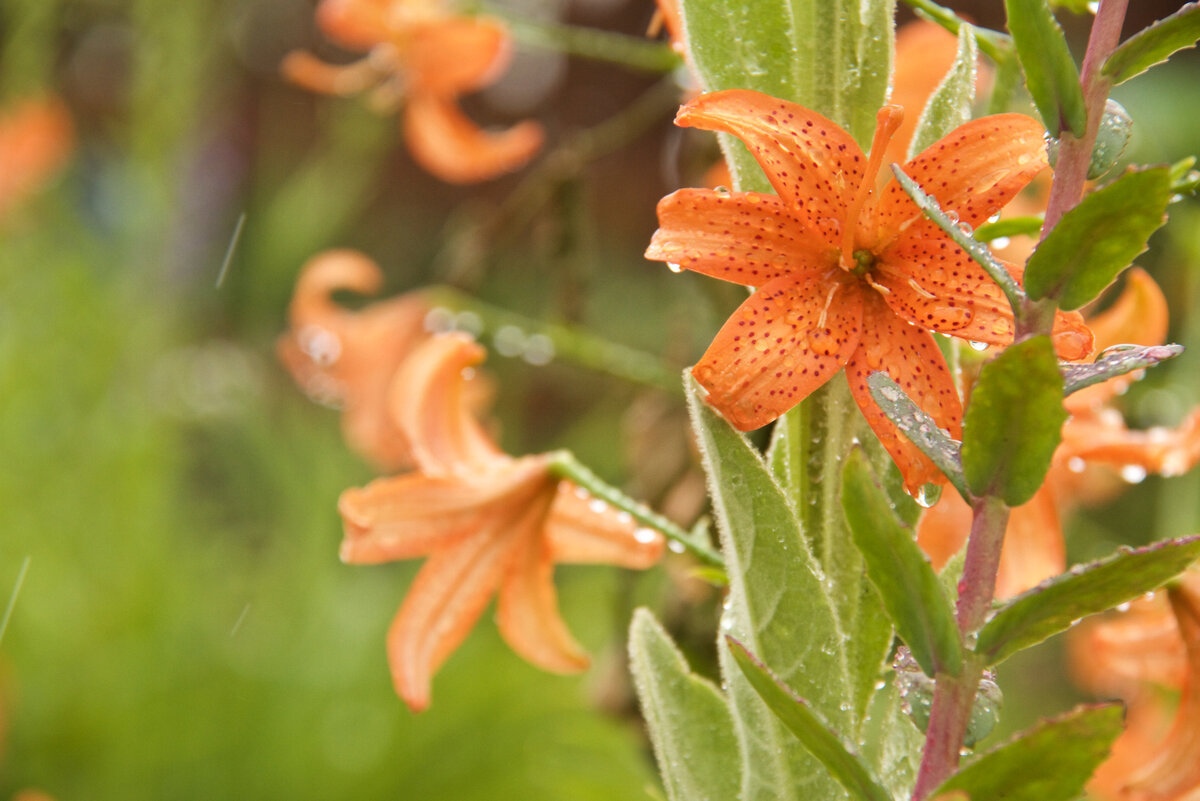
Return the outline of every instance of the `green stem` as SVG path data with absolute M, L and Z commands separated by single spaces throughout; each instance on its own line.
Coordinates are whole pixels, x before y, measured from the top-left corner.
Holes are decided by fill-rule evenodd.
M 683 65 L 680 56 L 667 44 L 603 30 L 566 25 L 560 23 L 519 17 L 506 8 L 481 3 L 479 11 L 503 19 L 517 41 L 528 46 L 614 64 L 636 70 L 655 73 L 669 73 Z
M 1088 123 L 1086 135 L 1079 139 L 1066 132 L 1062 137 L 1059 157 L 1043 229 L 1043 238 L 1064 214 L 1080 202 L 1091 151 L 1110 85 L 1100 74 L 1100 67 L 1117 45 L 1128 0 L 1102 0 L 1090 35 L 1081 75 L 1081 85 L 1087 105 Z M 961 677 L 938 676 L 922 762 L 913 794 L 914 801 L 923 801 L 955 772 L 984 664 L 976 657 L 969 658 Z M 983 624 L 994 597 L 995 584 L 1010 508 L 999 498 L 989 493 L 973 503 L 973 519 L 959 592 L 957 615 L 960 630 L 965 640 Z M 1025 300 L 1016 311 L 1014 342 L 1051 333 L 1056 310 L 1054 302 Z
M 545 358 L 560 357 L 572 363 L 638 384 L 648 386 L 678 395 L 682 393 L 680 370 L 647 353 L 615 343 L 576 327 L 539 321 L 486 303 L 450 287 L 436 286 L 423 291 L 432 304 L 456 312 L 466 312 L 475 314 L 484 331 L 494 338 L 512 334 L 514 341 L 522 337 L 541 336 L 546 338 L 552 347 L 549 353 L 541 351 Z
M 630 515 L 637 521 L 660 532 L 668 539 L 678 544 L 708 565 L 724 569 L 724 560 L 701 535 L 689 533 L 668 519 L 636 501 L 604 482 L 568 451 L 558 451 L 552 454 L 549 469 L 555 475 L 570 480 L 604 502 Z
M 986 55 L 998 64 L 1007 63 L 1012 59 L 1013 51 L 1010 37 L 1005 34 L 973 26 L 974 33 L 979 47 Z M 922 15 L 956 35 L 963 21 L 953 11 L 930 0 L 902 0 L 909 6 Z

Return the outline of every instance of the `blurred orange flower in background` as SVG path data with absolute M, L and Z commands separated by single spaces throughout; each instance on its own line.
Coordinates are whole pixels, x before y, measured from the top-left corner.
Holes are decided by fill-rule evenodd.
M 441 0 L 322 0 L 317 9 L 317 22 L 324 34 L 341 47 L 368 54 L 363 60 L 344 66 L 326 64 L 307 52 L 295 51 L 286 57 L 281 68 L 287 79 L 316 92 L 345 96 L 371 90 L 371 104 L 384 110 L 403 104 L 403 135 L 415 161 L 438 178 L 452 183 L 469 183 L 487 180 L 525 165 L 541 147 L 544 132 L 536 122 L 524 121 L 502 131 L 484 131 L 460 110 L 458 97 L 493 83 L 508 63 L 511 44 L 509 33 L 498 20 L 482 17 L 468 17 L 452 14 Z
M 69 112 L 59 99 L 47 96 L 26 99 L 0 111 L 0 219 L 5 218 L 16 205 L 37 188 L 64 165 L 74 145 L 74 128 Z
M 1067 568 L 1061 518 L 1073 505 L 1103 502 L 1125 484 L 1119 471 L 1138 477 L 1148 474 L 1180 475 L 1200 461 L 1200 409 L 1195 410 L 1175 429 L 1130 430 L 1112 402 L 1134 379 L 1130 376 L 1120 376 L 1073 393 L 1063 401 L 1070 415 L 1062 430 L 1062 438 L 1044 484 L 1029 502 L 1012 510 L 1002 552 L 996 592 L 1002 599 L 1022 592 Z M 1111 308 L 1089 320 L 1098 352 L 1117 344 L 1159 345 L 1166 339 L 1168 310 L 1164 295 L 1150 276 L 1136 267 L 1127 272 L 1126 287 Z M 963 546 L 971 526 L 971 508 L 955 493 L 945 493 L 933 507 L 925 511 L 917 527 L 918 541 L 938 569 Z
M 388 655 L 397 692 L 415 712 L 429 706 L 432 674 L 467 635 L 494 594 L 498 594 L 497 623 L 504 638 L 519 655 L 539 667 L 560 673 L 585 669 L 589 661 L 559 615 L 552 575 L 554 563 L 608 563 L 634 568 L 647 568 L 659 560 L 665 543 L 659 533 L 638 526 L 629 514 L 618 511 L 551 473 L 552 454 L 515 458 L 498 451 L 464 403 L 464 370 L 483 360 L 484 349 L 462 333 L 430 337 L 404 363 L 394 385 L 404 390 L 391 395 L 394 420 L 408 440 L 418 472 L 379 480 L 344 492 L 338 504 L 346 526 L 341 558 L 349 563 L 372 563 L 428 556 L 388 633 Z
M 893 179 L 880 192 L 874 188 L 885 150 L 902 117 L 898 106 L 881 109 L 869 160 L 849 134 L 826 118 L 801 106 L 751 91 L 731 90 L 701 96 L 680 109 L 676 124 L 734 134 L 746 143 L 778 194 L 681 189 L 658 204 L 659 224 L 645 257 L 758 289 L 729 319 L 692 373 L 709 392 L 708 401 L 739 429 L 750 430 L 775 420 L 845 367 L 856 402 L 902 472 L 910 492 L 942 477 L 926 456 L 899 433 L 870 397 L 866 377 L 877 370 L 886 371 L 942 427 L 959 437 L 962 411 L 957 392 L 930 330 L 999 345 L 1012 341 L 1013 323 L 1010 306 L 994 282 L 913 203 Z M 1029 117 L 1007 113 L 964 124 L 904 166 L 905 171 L 966 224 L 977 225 L 996 212 L 1046 165 L 1041 125 Z M 1091 350 L 1091 336 L 1077 314 L 1060 314 L 1056 322 L 1056 346 L 1065 358 L 1081 358 Z
M 1071 670 L 1080 686 L 1100 696 L 1120 698 L 1127 702 L 1126 729 L 1115 743 L 1110 757 L 1097 771 L 1088 786 L 1090 796 L 1106 801 L 1193 801 L 1200 796 L 1200 664 L 1200 573 L 1193 567 L 1174 587 L 1134 602 L 1126 611 L 1091 620 L 1072 631 L 1069 641 Z M 1177 704 L 1167 695 L 1174 690 L 1180 693 Z
M 351 448 L 387 472 L 407 469 L 413 465 L 407 441 L 388 412 L 388 392 L 398 367 L 427 335 L 423 324 L 430 306 L 419 292 L 407 294 L 352 311 L 337 305 L 331 297 L 336 290 L 374 295 L 384 280 L 377 264 L 359 252 L 333 249 L 313 257 L 302 269 L 289 310 L 290 331 L 277 340 L 277 353 L 300 387 L 314 400 L 342 408 L 344 436 Z

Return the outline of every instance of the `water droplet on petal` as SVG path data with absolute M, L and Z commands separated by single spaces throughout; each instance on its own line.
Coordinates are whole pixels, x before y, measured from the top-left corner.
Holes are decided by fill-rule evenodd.
M 673 262 L 668 262 L 667 266 L 670 271 L 677 274 L 682 272 L 684 270 L 680 264 Z
M 1082 473 L 1086 467 L 1086 462 L 1082 457 L 1074 456 L 1068 460 L 1067 465 L 1068 470 L 1075 473 Z
M 973 350 L 981 352 L 987 350 L 990 344 L 976 341 L 969 341 L 968 344 Z
M 1126 482 L 1134 484 L 1142 482 L 1147 476 L 1147 471 L 1143 466 L 1133 464 L 1123 466 L 1120 470 L 1120 475 Z
M 645 527 L 636 529 L 633 536 L 638 543 L 645 544 L 653 543 L 658 540 L 659 536 L 657 532 L 652 529 L 646 528 Z

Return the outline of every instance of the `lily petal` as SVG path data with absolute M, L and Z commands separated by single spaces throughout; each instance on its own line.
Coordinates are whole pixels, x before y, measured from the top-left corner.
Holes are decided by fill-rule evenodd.
M 956 440 L 961 438 L 962 407 L 953 380 L 937 345 L 930 334 L 896 316 L 877 293 L 866 293 L 863 303 L 863 327 L 866 333 L 845 366 L 852 394 L 869 424 L 900 469 L 908 492 L 916 492 L 925 484 L 944 480 L 934 465 L 908 438 L 903 436 L 870 395 L 867 379 L 872 372 L 883 371 L 893 378 L 913 400 Z
M 507 467 L 513 460 L 498 449 L 479 424 L 464 396 L 464 370 L 482 361 L 486 355 L 484 349 L 468 336 L 459 332 L 432 337 L 421 344 L 405 361 L 390 386 L 390 405 L 399 427 L 408 439 L 414 459 L 423 473 L 436 476 L 484 474 Z
M 475 531 L 490 527 L 495 519 L 505 516 L 503 510 L 536 494 L 545 478 L 544 463 L 535 456 L 513 461 L 509 469 L 493 471 L 486 480 L 467 482 L 417 473 L 378 479 L 361 488 L 349 488 L 340 495 L 338 507 L 344 523 L 345 536 L 340 551 L 341 560 L 348 563 L 376 563 L 422 556 L 437 548 L 450 545 Z
M 661 557 L 665 543 L 661 534 L 648 528 L 643 528 L 626 513 L 619 512 L 570 482 L 561 481 L 545 527 L 545 534 L 555 561 L 565 563 L 595 563 L 612 564 L 635 569 L 643 569 L 654 565 Z
M 546 670 L 562 673 L 579 672 L 590 664 L 587 655 L 569 632 L 559 612 L 553 580 L 553 562 L 551 549 L 538 533 L 553 497 L 539 498 L 514 527 L 521 532 L 511 565 L 500 587 L 496 617 L 498 627 L 505 640 L 515 652 L 531 663 Z
M 936 198 L 944 211 L 956 214 L 963 223 L 976 227 L 996 213 L 1039 173 L 1048 166 L 1042 127 L 1036 120 L 1021 114 L 1001 114 L 981 118 L 965 123 L 932 145 L 903 167 L 905 173 Z M 900 237 L 946 237 L 935 224 L 926 218 L 893 178 L 885 187 L 876 208 L 874 240 L 884 246 Z
M 760 164 L 779 196 L 804 221 L 804 225 L 833 247 L 840 247 L 842 226 L 850 202 L 863 179 L 867 158 L 851 136 L 831 120 L 799 105 L 753 91 L 734 89 L 702 95 L 682 107 L 676 117 L 676 125 L 729 133 L 741 139 Z
M 490 179 L 519 168 L 528 162 L 539 150 L 544 138 L 541 126 L 532 121 L 524 121 L 502 131 L 485 131 L 461 112 L 454 98 L 431 94 L 414 94 L 408 99 L 404 115 L 404 129 L 405 137 L 414 158 L 422 167 L 443 180 L 454 183 L 471 183 Z
M 509 567 L 518 538 L 518 530 L 497 525 L 479 530 L 454 547 L 436 550 L 421 568 L 389 630 L 387 647 L 393 679 L 397 692 L 413 711 L 421 711 L 429 705 L 432 675 L 448 656 L 460 645 L 479 618 Z
M 800 269 L 817 254 L 830 251 L 831 247 L 806 229 L 802 219 L 794 213 L 776 196 L 753 192 L 723 193 L 705 189 L 681 189 L 663 198 L 657 206 L 659 225 L 645 254 L 647 259 L 671 262 L 689 270 L 741 285 L 757 287 Z
M 739 430 L 752 430 L 774 420 L 828 380 L 851 357 L 862 336 L 862 293 L 856 283 L 842 280 L 836 269 L 822 286 L 827 294 L 814 294 L 804 272 L 786 275 L 769 282 L 742 304 L 727 321 L 692 372 L 697 381 L 709 391 L 707 400 Z
M 408 58 L 412 77 L 411 90 L 415 94 L 430 94 L 452 96 L 468 93 L 493 83 L 510 62 L 511 40 L 507 30 L 495 21 L 481 17 L 447 17 L 429 23 L 414 25 L 408 33 Z

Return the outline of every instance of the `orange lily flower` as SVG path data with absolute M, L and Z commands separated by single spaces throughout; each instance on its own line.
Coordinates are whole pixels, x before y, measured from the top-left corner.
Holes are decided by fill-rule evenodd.
M 870 397 L 866 379 L 872 371 L 885 370 L 942 427 L 959 438 L 962 412 L 958 394 L 930 330 L 994 344 L 1009 344 L 1013 334 L 1012 311 L 1000 290 L 981 269 L 917 208 L 893 179 L 881 191 L 874 189 L 886 147 L 901 121 L 902 109 L 887 105 L 880 111 L 869 160 L 852 137 L 830 120 L 798 105 L 744 89 L 704 95 L 681 107 L 676 124 L 732 134 L 745 141 L 779 195 L 683 188 L 658 203 L 659 224 L 645 257 L 758 289 L 729 319 L 692 373 L 709 392 L 708 401 L 739 429 L 750 430 L 769 423 L 808 396 L 844 366 L 856 402 L 902 471 L 909 492 L 942 478 L 928 458 L 899 433 Z M 1009 113 L 967 122 L 904 166 L 904 170 L 964 223 L 976 226 L 992 215 L 1046 165 L 1042 126 L 1028 117 Z M 1055 339 L 1061 356 L 1080 359 L 1091 350 L 1091 336 L 1078 315 L 1059 315 Z
M 1200 409 L 1194 410 L 1177 429 L 1129 430 L 1111 402 L 1134 378 L 1121 376 L 1073 393 L 1063 401 L 1071 415 L 1062 428 L 1062 438 L 1043 486 L 1026 505 L 1012 509 L 1001 557 L 996 591 L 999 598 L 1015 595 L 1066 569 L 1065 545 L 1060 517 L 1074 504 L 1101 501 L 1122 485 L 1118 470 L 1178 476 L 1200 461 Z M 1160 289 L 1145 271 L 1135 268 L 1128 271 L 1126 286 L 1116 304 L 1090 321 L 1098 350 L 1122 343 L 1153 345 L 1164 342 L 1167 329 L 1167 303 Z M 956 493 L 945 493 L 933 507 L 925 511 L 917 529 L 918 540 L 938 569 L 962 547 L 971 525 L 971 509 Z
M 650 37 L 656 36 L 661 30 L 665 28 L 672 49 L 680 55 L 684 55 L 686 48 L 684 42 L 682 19 L 679 8 L 678 0 L 655 0 L 656 8 L 647 33 Z
M 552 576 L 554 563 L 607 563 L 641 569 L 655 564 L 664 549 L 662 537 L 550 472 L 551 454 L 513 458 L 499 451 L 463 404 L 463 370 L 482 361 L 484 349 L 463 334 L 445 334 L 426 340 L 402 366 L 396 382 L 406 390 L 393 396 L 393 414 L 409 440 L 418 471 L 345 491 L 338 502 L 346 528 L 340 556 L 348 563 L 373 563 L 428 555 L 387 635 L 389 660 L 397 692 L 415 712 L 429 706 L 432 674 L 466 636 L 494 594 L 498 595 L 497 623 L 502 636 L 519 655 L 543 669 L 562 673 L 583 670 L 589 661 L 560 618 Z
M 389 109 L 404 100 L 403 127 L 407 145 L 418 164 L 440 179 L 454 183 L 469 183 L 487 180 L 525 165 L 541 147 L 544 135 L 539 124 L 528 120 L 502 131 L 485 131 L 463 114 L 458 104 L 458 97 L 491 84 L 508 63 L 511 41 L 503 24 L 490 18 L 454 16 L 440 0 L 322 0 L 317 10 L 317 23 L 330 39 L 347 49 L 369 53 L 363 60 L 343 67 L 326 64 L 305 51 L 288 54 L 281 67 L 291 81 L 317 92 L 345 96 L 371 90 L 374 105 Z
M 12 207 L 34 190 L 64 164 L 73 145 L 74 135 L 72 122 L 66 107 L 57 99 L 45 97 L 24 100 L 0 114 L 0 219 L 4 218 Z
M 317 401 L 341 406 L 344 435 L 351 448 L 385 470 L 391 471 L 409 468 L 413 463 L 407 441 L 388 411 L 388 393 L 398 367 L 427 335 L 423 324 L 429 307 L 424 297 L 415 292 L 372 305 L 356 312 L 344 309 L 331 299 L 332 292 L 346 290 L 364 294 L 377 293 L 383 278 L 377 264 L 359 252 L 333 249 L 313 257 L 302 269 L 289 310 L 291 330 L 277 341 L 277 354 L 303 390 Z
M 1084 624 L 1072 633 L 1069 643 L 1072 670 L 1081 686 L 1099 695 L 1122 697 L 1128 704 L 1126 729 L 1115 743 L 1110 758 L 1100 766 L 1088 786 L 1090 796 L 1108 801 L 1192 801 L 1200 796 L 1200 584 L 1200 572 L 1192 568 L 1176 587 L 1133 603 L 1128 610 Z M 1162 687 L 1182 691 L 1176 709 L 1165 700 Z

